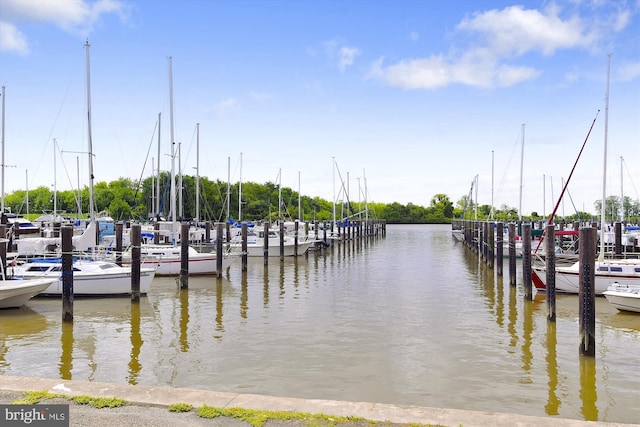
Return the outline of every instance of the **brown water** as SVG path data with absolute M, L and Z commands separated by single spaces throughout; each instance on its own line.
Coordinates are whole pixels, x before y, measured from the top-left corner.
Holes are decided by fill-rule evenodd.
M 596 298 L 596 357 L 579 357 L 578 302 L 574 295 L 557 296 L 557 323 L 547 323 L 545 294 L 536 294 L 533 301 L 524 301 L 520 265 L 517 287 L 509 286 L 508 276 L 498 277 L 476 255 L 452 239 L 449 226 L 391 225 L 385 238 L 350 244 L 282 263 L 275 257 L 265 269 L 262 259 L 250 259 L 248 272 L 242 275 L 240 262 L 231 266 L 221 281 L 213 277 L 190 277 L 188 290 L 179 290 L 173 278 L 155 278 L 150 294 L 137 305 L 127 299 L 75 299 L 73 324 L 61 324 L 61 301 L 35 298 L 20 310 L 0 310 L 0 374 L 149 385 L 157 385 L 308 398 L 383 402 L 616 422 L 640 423 L 640 315 L 619 313 L 603 298 Z

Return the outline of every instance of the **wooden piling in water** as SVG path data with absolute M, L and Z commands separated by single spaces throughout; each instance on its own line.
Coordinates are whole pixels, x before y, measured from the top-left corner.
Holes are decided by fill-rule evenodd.
M 223 223 L 219 222 L 216 225 L 216 268 L 217 278 L 222 278 L 223 254 Z
M 580 354 L 587 356 L 595 356 L 595 261 L 597 229 L 594 227 L 585 227 L 580 229 L 579 238 L 580 243 L 579 262 L 580 269 L 579 274 L 579 328 L 580 346 L 579 350 Z
M 188 258 L 189 242 L 189 223 L 181 223 L 181 232 L 180 236 L 181 248 L 181 263 L 179 279 L 181 289 L 188 289 L 188 277 L 189 271 L 188 266 L 189 256 Z
M 269 247 L 269 232 L 270 224 L 268 221 L 264 223 L 263 250 L 264 265 L 268 265 Z
M 123 231 L 124 225 L 122 221 L 118 221 L 115 225 L 115 253 L 116 257 L 115 257 L 117 265 L 122 266 L 123 239 Z
M 545 252 L 546 274 L 546 297 L 547 317 L 548 321 L 555 322 L 556 320 L 556 297 L 555 274 L 555 263 L 556 259 L 555 254 L 555 228 L 554 224 L 547 224 L 545 232 Z
M 496 269 L 498 277 L 503 275 L 504 247 L 504 223 L 498 222 L 496 226 Z
M 493 222 L 489 222 L 488 225 L 488 264 L 489 268 L 494 268 L 495 254 L 495 231 Z
M 242 271 L 247 271 L 248 262 L 247 233 L 247 223 L 242 221 L 241 228 L 241 241 L 242 261 L 241 259 L 242 265 Z
M 509 252 L 509 282 L 511 286 L 516 286 L 516 261 L 515 238 L 516 232 L 514 223 L 509 223 L 508 226 Z
M 73 234 L 73 227 L 64 225 L 61 230 L 62 238 L 62 274 L 62 322 L 73 322 L 73 304 L 74 300 L 73 279 L 73 244 L 72 240 Z
M 327 234 L 327 223 L 325 220 L 323 223 L 323 241 L 326 247 L 327 243 L 328 245 Z M 333 231 L 333 223 L 331 226 L 331 230 Z M 316 235 L 316 240 L 318 237 L 316 233 Z M 317 234 L 317 231 L 316 232 Z
M 298 242 L 299 224 L 299 220 L 295 220 L 294 225 L 294 256 L 298 257 Z
M 615 242 L 614 246 L 614 250 L 615 258 L 622 258 L 622 223 L 620 222 L 615 222 L 614 227 Z
M 284 261 L 284 222 L 280 220 L 279 225 L 279 249 L 280 261 Z
M 0 262 L 4 276 L 6 280 L 6 274 L 7 268 L 6 258 L 8 249 L 8 245 L 9 241 L 5 239 L 6 233 L 6 224 L 0 224 L 0 239 L 3 241 L 0 244 Z
M 130 229 L 131 245 L 131 302 L 140 302 L 140 286 L 141 264 L 141 224 L 132 224 Z
M 525 222 L 522 226 L 523 248 L 522 247 L 523 271 L 523 276 L 525 296 L 526 300 L 533 300 L 532 281 L 531 252 L 532 226 L 531 222 Z

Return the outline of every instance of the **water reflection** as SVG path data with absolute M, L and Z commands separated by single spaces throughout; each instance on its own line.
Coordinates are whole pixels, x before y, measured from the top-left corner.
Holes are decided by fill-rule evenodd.
M 187 352 L 189 349 L 188 331 L 189 329 L 189 289 L 184 289 L 180 288 L 179 291 L 180 316 L 179 321 L 179 332 L 180 352 Z
M 520 381 L 523 383 L 533 383 L 530 374 L 532 367 L 533 356 L 531 348 L 532 344 L 533 317 L 533 301 L 525 299 L 523 302 L 523 325 L 522 329 L 523 333 L 522 356 L 522 365 L 523 375 Z
M 558 377 L 557 348 L 556 329 L 556 321 L 547 321 L 546 342 L 547 351 L 546 360 L 548 379 L 548 396 L 547 403 L 545 406 L 545 413 L 548 415 L 558 415 L 559 411 L 560 401 L 557 395 Z
M 60 379 L 72 380 L 73 360 L 74 334 L 73 332 L 74 326 L 74 322 L 65 321 L 61 323 L 61 353 L 59 367 Z
M 240 315 L 242 319 L 247 320 L 248 304 L 248 282 L 247 271 L 242 272 L 241 279 L 241 287 L 240 310 Z
M 509 285 L 509 301 L 508 308 L 509 306 L 508 317 L 508 331 L 511 337 L 510 347 L 516 347 L 518 341 L 517 328 L 516 330 L 517 318 L 517 307 L 516 298 L 517 292 L 516 287 Z
M 216 339 L 221 340 L 224 332 L 223 319 L 223 299 L 222 290 L 223 288 L 221 280 L 216 280 L 216 315 L 215 319 L 216 327 L 216 332 L 219 332 L 215 336 Z
M 142 368 L 140 361 L 141 348 L 143 344 L 143 341 L 140 328 L 141 318 L 141 310 L 139 302 L 131 302 L 130 315 L 130 321 L 131 325 L 130 330 L 130 340 L 131 348 L 128 374 L 127 381 L 130 385 L 137 385 L 140 372 Z
M 598 421 L 597 395 L 596 388 L 596 359 L 592 357 L 580 355 L 580 361 L 579 365 L 580 369 L 580 388 L 579 392 L 581 401 L 582 401 L 581 412 L 585 421 Z

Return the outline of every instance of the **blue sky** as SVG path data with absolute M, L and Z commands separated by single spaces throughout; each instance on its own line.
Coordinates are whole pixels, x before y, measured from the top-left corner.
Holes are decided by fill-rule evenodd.
M 196 123 L 200 124 L 200 176 L 226 181 L 278 182 L 308 195 L 330 199 L 339 194 L 340 175 L 353 201 L 368 199 L 373 202 L 427 205 L 436 193 L 445 193 L 454 203 L 469 192 L 472 180 L 478 174 L 478 203 L 519 208 L 522 127 L 525 123 L 522 181 L 522 212 L 550 213 L 599 109 L 596 123 L 570 183 L 560 214 L 573 214 L 575 208 L 595 213 L 594 201 L 602 197 L 608 54 L 611 58 L 606 176 L 608 194 L 640 197 L 640 1 L 427 1 L 409 0 L 331 1 L 248 1 L 0 0 L 0 82 L 5 88 L 5 192 L 45 185 L 65 190 L 88 184 L 85 41 L 90 40 L 92 132 L 95 182 L 151 175 L 158 150 L 156 123 L 161 112 L 161 170 L 170 170 L 169 88 L 168 57 L 172 57 L 174 105 L 174 140 L 180 144 L 183 173 L 196 175 Z M 59 147 L 54 181 L 54 137 Z

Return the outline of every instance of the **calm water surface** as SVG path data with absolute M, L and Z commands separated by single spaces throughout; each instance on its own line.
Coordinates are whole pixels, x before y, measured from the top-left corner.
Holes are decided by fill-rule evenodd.
M 294 397 L 394 403 L 616 422 L 640 423 L 640 316 L 616 312 L 603 297 L 596 300 L 596 358 L 579 357 L 578 301 L 576 296 L 557 296 L 557 323 L 547 323 L 545 294 L 536 294 L 533 301 L 524 302 L 520 260 L 517 287 L 509 286 L 507 263 L 504 277 L 498 277 L 472 252 L 452 239 L 449 226 L 391 225 L 385 238 L 348 244 L 281 263 L 276 257 L 265 267 L 262 259 L 250 259 L 248 273 L 242 274 L 239 262 L 231 266 L 221 281 L 213 277 L 189 277 L 189 290 L 179 290 L 174 278 L 155 278 L 150 294 L 135 305 L 127 299 L 75 299 L 73 324 L 61 324 L 61 301 L 36 297 L 20 309 L 0 310 L 0 374 L 189 388 Z

